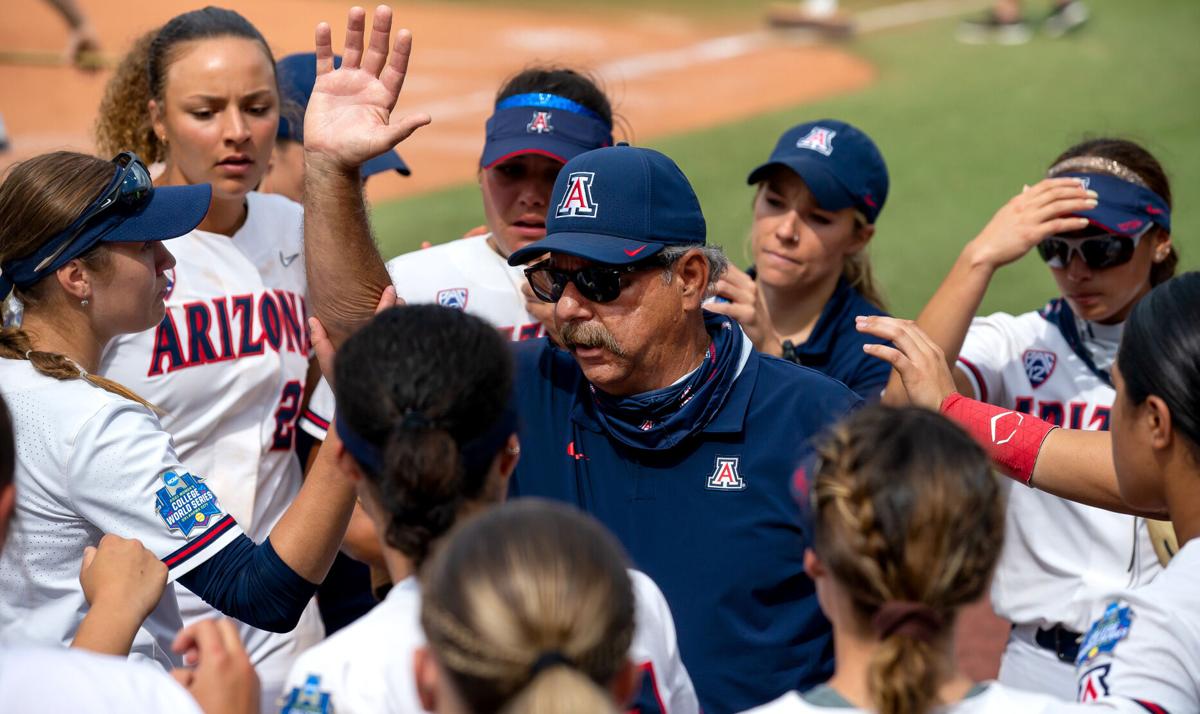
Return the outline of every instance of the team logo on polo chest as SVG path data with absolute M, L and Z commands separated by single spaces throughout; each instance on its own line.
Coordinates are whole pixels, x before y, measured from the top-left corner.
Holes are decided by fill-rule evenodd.
M 442 306 L 461 310 L 465 310 L 467 305 L 469 292 L 467 288 L 450 288 L 441 290 L 437 294 L 437 303 Z
M 170 530 L 178 531 L 187 539 L 194 530 L 202 530 L 223 515 L 218 505 L 216 496 L 201 478 L 185 472 L 181 474 L 171 471 L 167 471 L 161 475 L 164 486 L 156 491 L 156 509 L 158 514 Z
M 527 132 L 541 134 L 553 132 L 553 128 L 549 123 L 551 113 L 544 111 L 535 111 L 533 116 L 527 127 Z
M 1040 350 L 1025 350 L 1022 359 L 1024 368 L 1031 384 L 1035 389 L 1046 382 L 1052 374 L 1056 366 L 1057 358 L 1055 352 Z
M 556 217 L 581 217 L 592 218 L 596 217 L 598 206 L 593 199 L 592 192 L 592 185 L 594 178 L 594 172 L 572 172 L 568 178 L 567 187 L 562 200 L 558 206 L 556 212 Z
M 746 486 L 744 479 L 739 472 L 739 458 L 717 456 L 714 471 L 708 479 L 706 485 L 707 489 L 724 491 L 739 490 L 744 490 Z
M 833 150 L 832 141 L 837 132 L 827 128 L 819 126 L 812 128 L 806 135 L 798 140 L 796 146 L 800 148 L 812 150 L 827 156 L 831 155 Z
M 334 711 L 331 702 L 331 696 L 329 692 L 320 689 L 320 675 L 310 674 L 306 678 L 302 687 L 294 687 L 282 702 L 281 714 L 330 714 Z

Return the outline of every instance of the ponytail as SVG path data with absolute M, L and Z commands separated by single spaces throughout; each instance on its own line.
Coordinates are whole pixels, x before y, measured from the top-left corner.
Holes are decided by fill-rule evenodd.
M 0 358 L 20 360 L 28 360 L 37 372 L 45 376 L 62 381 L 74 379 L 81 379 L 99 388 L 140 404 L 157 414 L 162 413 L 159 409 L 126 387 L 112 380 L 87 372 L 71 359 L 61 354 L 34 349 L 28 333 L 18 327 L 0 327 Z
M 811 501 L 814 552 L 849 597 L 856 613 L 876 634 L 879 641 L 868 667 L 867 686 L 874 710 L 882 714 L 926 714 L 939 704 L 938 688 L 951 674 L 953 663 L 943 654 L 957 611 L 984 594 L 1003 542 L 1004 503 L 985 454 L 963 431 L 938 414 L 914 408 L 896 409 L 874 404 L 850 417 L 818 448 L 819 464 L 813 474 Z
M 559 666 L 537 673 L 517 695 L 500 710 L 501 714 L 556 714 L 560 712 L 570 712 L 580 714 L 616 714 L 617 710 L 611 694 L 575 667 Z

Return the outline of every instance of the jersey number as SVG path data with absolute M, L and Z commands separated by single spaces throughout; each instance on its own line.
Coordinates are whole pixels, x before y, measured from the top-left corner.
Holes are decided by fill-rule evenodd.
M 274 415 L 276 424 L 273 436 L 272 450 L 278 451 L 293 449 L 296 431 L 296 423 L 298 419 L 303 391 L 302 385 L 296 379 L 287 383 L 282 390 L 279 407 Z

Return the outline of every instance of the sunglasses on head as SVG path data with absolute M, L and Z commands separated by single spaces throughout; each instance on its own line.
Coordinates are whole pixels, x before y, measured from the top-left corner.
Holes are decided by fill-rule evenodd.
M 1140 240 L 1154 224 L 1150 223 L 1133 236 L 1125 236 L 1108 233 L 1097 235 L 1075 237 L 1053 236 L 1042 241 L 1037 247 L 1040 256 L 1049 267 L 1062 270 L 1068 266 L 1074 254 L 1078 254 L 1087 267 L 1096 270 L 1118 266 L 1129 262 Z
M 34 270 L 41 271 L 50 265 L 65 251 L 69 248 L 94 220 L 117 208 L 132 210 L 138 208 L 149 198 L 153 191 L 153 184 L 148 170 L 138 157 L 132 152 L 122 152 L 111 161 L 117 166 L 117 172 L 104 191 L 74 223 L 75 229 L 60 247 L 36 266 Z
M 551 266 L 545 261 L 524 271 L 534 295 L 543 302 L 554 303 L 559 301 L 568 283 L 574 284 L 581 295 L 590 302 L 607 303 L 618 298 L 623 287 L 622 278 L 630 273 L 663 267 L 662 261 L 652 258 L 631 265 L 621 266 L 594 264 L 575 269 L 562 269 Z

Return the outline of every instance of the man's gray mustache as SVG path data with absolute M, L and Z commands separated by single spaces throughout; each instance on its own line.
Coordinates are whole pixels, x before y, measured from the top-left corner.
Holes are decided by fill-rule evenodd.
M 594 322 L 568 322 L 562 327 L 560 336 L 565 347 L 569 349 L 580 347 L 590 348 L 599 347 L 607 350 L 616 356 L 624 356 L 624 352 L 610 331 L 602 325 Z

